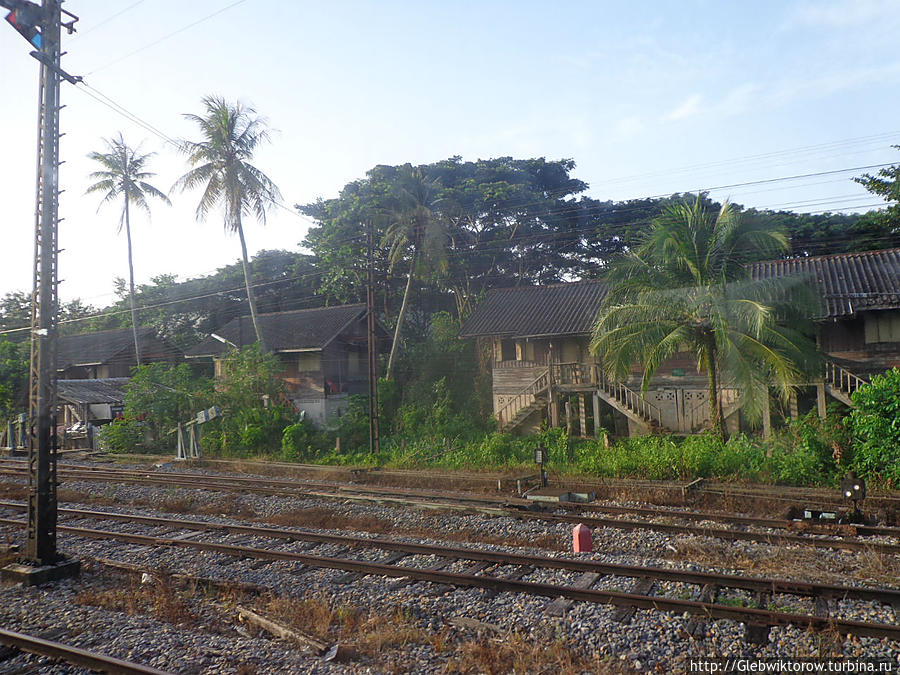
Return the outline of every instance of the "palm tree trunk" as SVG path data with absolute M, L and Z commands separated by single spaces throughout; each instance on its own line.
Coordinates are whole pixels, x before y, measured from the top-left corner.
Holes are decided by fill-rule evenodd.
M 129 274 L 130 308 L 133 332 L 136 365 L 140 366 L 142 362 L 141 357 L 138 332 L 138 325 L 135 304 L 134 275 L 133 267 L 132 244 L 130 229 L 130 220 L 129 205 L 130 197 L 128 189 L 126 184 L 125 195 L 124 217 L 126 232 Z
M 390 354 L 387 366 L 385 378 L 387 380 L 391 379 L 395 359 L 398 348 L 400 331 L 406 311 L 415 268 L 415 254 L 411 262 L 407 282 L 398 316 Z
M 708 389 L 710 408 L 710 420 L 711 428 L 715 429 L 723 439 L 726 437 L 725 421 L 722 416 L 721 403 L 719 393 L 718 373 L 716 361 L 716 353 L 715 336 L 711 334 L 706 337 L 705 344 L 705 349 L 707 357 Z
M 247 249 L 244 235 L 242 227 L 240 212 L 237 213 L 236 227 L 239 237 L 242 255 L 242 266 L 251 317 L 256 337 L 262 351 L 266 350 L 265 345 L 258 321 L 255 298 L 251 286 L 249 272 L 249 267 Z

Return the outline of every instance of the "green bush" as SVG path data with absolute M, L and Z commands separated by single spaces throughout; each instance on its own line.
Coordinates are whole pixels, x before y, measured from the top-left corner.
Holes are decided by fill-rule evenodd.
M 124 424 L 133 424 L 138 419 L 142 428 L 141 440 L 144 452 L 174 451 L 176 436 L 168 433 L 179 424 L 190 421 L 198 411 L 205 409 L 211 405 L 212 383 L 208 379 L 195 377 L 187 365 L 172 366 L 165 363 L 154 363 L 135 367 L 132 377 L 125 389 L 125 419 L 130 421 Z
M 309 421 L 304 419 L 287 426 L 283 430 L 281 442 L 281 460 L 286 461 L 309 461 L 316 458 L 322 451 L 322 436 Z
M 896 367 L 882 375 L 873 377 L 871 383 L 858 389 L 852 396 L 855 408 L 850 414 L 849 423 L 852 433 L 854 450 L 853 465 L 859 474 L 882 482 L 889 487 L 900 486 L 900 370 Z
M 110 423 L 97 430 L 99 447 L 109 452 L 120 453 L 137 453 L 146 452 L 144 445 L 146 427 L 145 423 L 133 417 L 125 416 Z

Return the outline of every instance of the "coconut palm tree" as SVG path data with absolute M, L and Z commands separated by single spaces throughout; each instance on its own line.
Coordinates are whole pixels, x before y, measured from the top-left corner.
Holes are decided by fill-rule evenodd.
M 202 141 L 182 141 L 182 149 L 193 168 L 177 180 L 173 188 L 184 191 L 202 187 L 203 193 L 196 211 L 197 220 L 203 221 L 214 206 L 222 206 L 225 228 L 238 234 L 241 247 L 243 272 L 251 317 L 258 343 L 265 345 L 259 325 L 255 300 L 250 281 L 248 256 L 242 221 L 243 216 L 251 213 L 264 225 L 267 207 L 281 199 L 280 192 L 272 180 L 250 163 L 254 152 L 261 143 L 270 140 L 265 120 L 259 117 L 254 109 L 239 102 L 231 103 L 221 97 L 208 96 L 202 100 L 205 110 L 203 115 L 188 114 L 184 116 L 199 125 Z
M 392 181 L 390 190 L 395 204 L 381 243 L 389 249 L 388 256 L 390 270 L 403 261 L 408 260 L 407 280 L 398 316 L 386 371 L 386 378 L 391 379 L 398 348 L 401 329 L 408 306 L 410 292 L 414 278 L 446 271 L 447 265 L 446 253 L 448 238 L 446 220 L 435 210 L 440 202 L 440 182 L 427 176 L 420 167 L 413 167 L 407 164 L 398 168 L 397 174 Z
M 150 213 L 147 197 L 154 197 L 171 206 L 168 196 L 146 181 L 157 174 L 145 171 L 147 160 L 156 153 L 140 153 L 140 148 L 129 148 L 120 132 L 117 138 L 103 139 L 107 147 L 107 152 L 90 152 L 88 157 L 100 164 L 103 168 L 90 174 L 90 178 L 97 181 L 88 187 L 86 194 L 97 192 L 105 193 L 99 205 L 122 198 L 123 206 L 118 225 L 118 232 L 122 231 L 123 224 L 126 232 L 129 274 L 129 295 L 136 364 L 141 366 L 141 359 L 135 303 L 133 255 L 130 222 L 130 203 Z
M 813 313 L 816 304 L 803 279 L 751 280 L 746 263 L 774 256 L 787 250 L 786 236 L 759 220 L 742 220 L 734 207 L 727 203 L 716 213 L 699 196 L 695 202 L 671 206 L 657 219 L 641 244 L 612 264 L 608 275 L 609 291 L 593 329 L 591 350 L 602 358 L 604 369 L 611 378 L 622 379 L 638 363 L 642 363 L 642 390 L 646 391 L 656 370 L 667 359 L 687 350 L 696 356 L 699 370 L 707 373 L 711 425 L 725 435 L 720 393 L 724 383 L 741 390 L 742 408 L 751 419 L 760 419 L 771 385 L 785 401 L 808 374 L 818 371 L 817 349 L 810 338 L 811 325 L 803 319 Z

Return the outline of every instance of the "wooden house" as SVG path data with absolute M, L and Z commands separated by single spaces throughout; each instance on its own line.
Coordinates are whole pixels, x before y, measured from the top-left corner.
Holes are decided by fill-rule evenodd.
M 368 349 L 366 307 L 363 303 L 339 306 L 262 314 L 257 317 L 266 347 L 275 354 L 283 366 L 282 377 L 287 387 L 287 396 L 299 411 L 305 411 L 307 418 L 320 427 L 346 410 L 350 394 L 368 394 Z M 233 320 L 187 353 L 189 359 L 213 358 L 217 376 L 221 376 L 222 359 L 231 349 L 256 343 L 256 336 L 250 316 L 244 316 Z M 387 335 L 381 326 L 377 326 L 377 337 L 380 341 Z
M 130 377 L 132 368 L 136 365 L 133 330 L 131 328 L 126 328 L 98 332 L 59 336 L 57 347 L 57 371 L 59 379 L 64 380 L 100 379 Z M 167 341 L 159 337 L 153 327 L 139 327 L 138 334 L 142 363 L 164 362 L 173 364 L 182 361 L 184 356 L 183 352 Z
M 688 435 L 709 426 L 709 408 L 705 373 L 697 373 L 696 362 L 688 355 L 668 360 L 659 368 L 649 390 L 641 394 L 639 371 L 620 383 L 608 381 L 588 348 L 593 323 L 606 293 L 606 285 L 596 280 L 544 286 L 492 290 L 463 326 L 460 336 L 485 341 L 491 355 L 493 380 L 493 410 L 501 430 L 534 430 L 547 417 L 555 427 L 564 418 L 572 431 L 584 435 L 604 427 L 619 435 L 641 433 L 655 428 Z M 851 406 L 850 394 L 871 375 L 900 364 L 900 248 L 878 251 L 763 262 L 749 266 L 752 278 L 763 279 L 797 274 L 808 280 L 822 299 L 822 313 L 817 322 L 818 342 L 827 359 L 822 379 L 807 384 L 815 394 L 813 403 L 824 416 L 827 395 Z M 724 388 L 722 406 L 730 429 L 740 428 L 740 391 Z M 788 413 L 796 417 L 801 405 L 794 399 Z M 768 432 L 769 415 L 764 415 L 764 432 Z

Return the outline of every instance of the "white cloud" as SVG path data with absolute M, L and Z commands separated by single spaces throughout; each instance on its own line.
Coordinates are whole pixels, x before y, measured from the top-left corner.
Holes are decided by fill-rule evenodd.
M 681 104 L 663 116 L 663 120 L 671 121 L 687 119 L 700 113 L 702 109 L 700 105 L 701 97 L 699 94 L 693 94 Z
M 634 116 L 630 116 L 619 120 L 613 127 L 613 133 L 616 139 L 621 140 L 626 140 L 631 138 L 642 132 L 645 128 L 645 125 L 641 119 Z
M 896 14 L 897 4 L 895 0 L 838 0 L 831 2 L 817 0 L 813 2 L 805 2 L 797 6 L 787 15 L 787 26 L 843 28 L 891 21 Z

